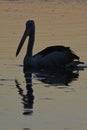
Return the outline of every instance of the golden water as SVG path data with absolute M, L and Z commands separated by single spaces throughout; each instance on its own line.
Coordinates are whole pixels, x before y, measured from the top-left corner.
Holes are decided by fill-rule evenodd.
M 35 0 L 21 0 L 16 1 L 8 0 L 2 0 L 0 3 L 0 129 L 5 130 L 45 130 L 43 129 L 52 130 L 87 130 L 87 70 L 77 72 L 79 73 L 78 79 L 74 80 L 68 84 L 69 86 L 58 84 L 57 85 L 46 83 L 38 80 L 38 78 L 33 75 L 32 82 L 32 88 L 29 84 L 29 90 L 26 90 L 26 84 L 23 72 L 23 68 L 19 65 L 22 65 L 23 58 L 25 54 L 26 50 L 26 43 L 24 46 L 19 56 L 16 59 L 15 54 L 16 50 L 22 35 L 25 28 L 25 21 L 31 19 L 35 20 L 36 28 L 36 36 L 35 40 L 34 53 L 35 53 L 48 46 L 55 45 L 63 45 L 70 46 L 80 57 L 82 61 L 87 62 L 87 3 L 84 1 L 79 1 L 69 2 L 68 0 L 56 1 L 58 0 L 51 1 L 39 0 L 33 1 Z M 30 104 L 33 108 L 27 107 L 25 106 Z M 25 101 L 31 99 L 32 103 Z M 27 96 L 28 92 L 32 94 Z M 33 88 L 33 93 L 32 91 Z

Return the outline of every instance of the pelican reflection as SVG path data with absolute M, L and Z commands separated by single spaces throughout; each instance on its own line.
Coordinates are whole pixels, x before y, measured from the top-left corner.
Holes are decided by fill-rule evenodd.
M 79 76 L 79 71 L 78 70 L 74 71 L 72 70 L 68 70 L 60 69 L 62 70 L 52 71 L 47 70 L 49 71 L 41 71 L 37 72 L 34 74 L 36 79 L 46 84 L 52 85 L 55 86 L 67 86 L 73 81 L 77 80 Z
M 70 83 L 78 79 L 79 75 L 79 70 L 66 70 L 62 69 L 61 71 L 61 69 L 56 71 L 52 71 L 38 70 L 30 70 L 32 69 L 29 70 L 24 72 L 25 79 L 26 83 L 26 89 L 27 91 L 25 95 L 24 92 L 24 91 L 17 79 L 15 80 L 16 86 L 16 87 L 18 90 L 19 95 L 22 97 L 22 102 L 24 109 L 24 110 L 23 114 L 26 115 L 31 115 L 33 112 L 34 98 L 35 98 L 33 94 L 33 92 L 32 79 L 36 79 L 43 83 L 48 84 L 50 85 L 48 86 L 59 86 L 59 89 L 61 85 L 61 88 L 65 88 L 65 87 L 69 86 Z
M 33 112 L 33 105 L 34 99 L 32 85 L 32 74 L 30 73 L 25 73 L 26 87 L 27 92 L 25 95 L 24 92 L 20 84 L 17 79 L 15 80 L 16 86 L 18 90 L 19 95 L 22 97 L 22 103 L 24 107 L 24 111 L 23 114 L 26 115 L 31 115 Z

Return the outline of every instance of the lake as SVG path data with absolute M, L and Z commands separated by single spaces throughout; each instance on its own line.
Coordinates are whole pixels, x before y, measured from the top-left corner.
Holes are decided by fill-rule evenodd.
M 76 54 L 80 56 L 80 60 L 85 62 L 87 66 L 87 4 L 86 0 L 76 0 L 72 1 L 66 0 L 35 0 L 37 1 L 31 0 L 1 0 L 0 3 L 0 129 L 5 130 L 45 130 L 43 129 L 52 130 L 87 130 L 87 68 L 73 71 L 60 71 L 56 74 L 52 72 L 37 72 L 33 73 L 29 72 L 27 73 L 23 73 L 23 59 L 26 52 L 27 40 L 18 57 L 15 56 L 17 48 L 23 33 L 25 29 L 25 24 L 27 20 L 32 19 L 35 21 L 36 29 L 34 50 L 33 51 L 34 54 L 47 47 L 53 45 L 61 45 L 70 46 L 72 50 L 74 50 Z

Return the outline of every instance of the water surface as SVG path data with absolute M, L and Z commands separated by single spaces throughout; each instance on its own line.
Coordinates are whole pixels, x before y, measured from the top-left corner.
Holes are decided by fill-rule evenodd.
M 22 35 L 25 28 L 25 24 L 26 20 L 31 19 L 35 19 L 36 29 L 36 34 L 34 50 L 34 54 L 39 51 L 48 46 L 55 45 L 64 45 L 69 46 L 81 57 L 81 61 L 87 62 L 87 4 L 85 0 L 83 1 L 79 0 L 75 1 L 70 1 L 66 0 L 60 1 L 55 0 L 55 1 L 49 0 L 45 1 L 37 0 L 36 1 L 30 0 L 32 1 L 22 0 L 23 1 L 18 0 L 14 1 L 10 0 L 4 0 L 0 2 L 0 129 L 13 130 L 11 129 L 22 130 L 45 130 L 43 129 L 52 130 L 83 130 L 87 130 L 87 73 L 87 69 L 78 71 L 69 72 L 61 71 L 56 74 L 55 73 L 47 72 L 23 73 L 23 69 L 22 62 L 26 51 L 27 41 L 17 59 L 15 56 L 15 53 L 20 40 Z

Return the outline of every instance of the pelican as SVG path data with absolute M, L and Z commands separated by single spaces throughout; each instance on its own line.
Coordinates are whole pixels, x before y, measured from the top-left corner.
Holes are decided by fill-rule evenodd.
M 48 47 L 34 55 L 33 54 L 33 47 L 35 39 L 35 24 L 33 20 L 28 20 L 26 23 L 26 28 L 23 35 L 18 47 L 18 48 L 16 52 L 16 55 L 17 57 L 26 39 L 26 37 L 29 37 L 27 49 L 26 54 L 24 58 L 24 61 L 23 61 L 25 69 L 27 67 L 37 68 L 44 69 L 54 69 L 59 68 L 72 67 L 70 66 L 76 67 L 78 64 L 83 63 L 79 61 L 79 57 L 69 48 L 71 47 L 60 46 L 62 45 L 56 46 L 52 46 Z

